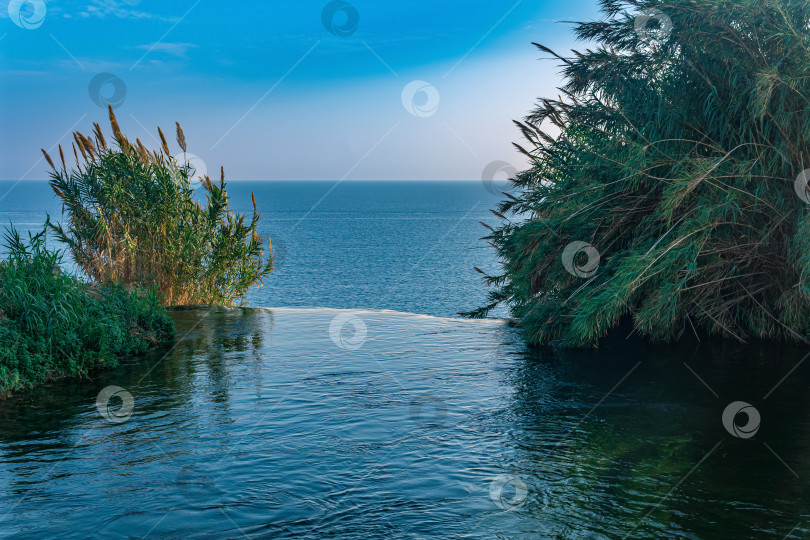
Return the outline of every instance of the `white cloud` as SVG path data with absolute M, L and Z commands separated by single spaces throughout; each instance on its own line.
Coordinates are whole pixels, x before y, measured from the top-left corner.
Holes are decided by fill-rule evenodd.
M 104 19 L 102 18 L 113 17 L 125 19 L 144 19 L 170 21 L 174 21 L 176 19 L 152 13 L 135 9 L 140 4 L 140 0 L 90 0 L 90 3 L 83 1 L 73 6 L 66 6 L 53 10 L 58 13 L 61 12 L 64 17 L 69 18 L 76 16 L 86 18 L 94 17 Z
M 179 43 L 161 42 L 156 44 L 146 45 L 140 45 L 136 48 L 154 52 L 162 52 L 174 56 L 182 58 L 186 58 L 190 49 L 198 46 L 191 43 Z

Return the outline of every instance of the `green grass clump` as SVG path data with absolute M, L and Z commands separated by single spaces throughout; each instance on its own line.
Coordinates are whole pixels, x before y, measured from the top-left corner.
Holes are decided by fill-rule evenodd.
M 525 152 L 532 166 L 515 177 L 516 193 L 500 204 L 496 215 L 504 220 L 489 237 L 504 264 L 502 272 L 484 278 L 495 287 L 489 304 L 467 315 L 484 317 L 492 307 L 504 302 L 520 320 L 529 343 L 558 343 L 565 346 L 592 346 L 622 321 L 631 321 L 636 334 L 665 342 L 686 334 L 722 336 L 742 341 L 757 338 L 808 342 L 810 331 L 810 200 L 803 171 L 810 168 L 810 2 L 791 0 L 601 0 L 603 19 L 576 25 L 577 38 L 595 43 L 587 50 L 565 57 L 537 45 L 560 61 L 565 81 L 558 96 L 542 100 L 525 121 L 516 123 L 532 145 Z M 578 257 L 565 247 L 584 246 Z
M 65 377 L 86 376 L 92 369 L 115 366 L 121 357 L 144 353 L 153 345 L 174 336 L 174 323 L 153 292 L 130 289 L 121 285 L 97 286 L 84 283 L 60 270 L 61 253 L 46 249 L 44 231 L 24 242 L 13 228 L 5 236 L 6 258 L 0 262 L 0 396 L 49 380 Z
M 111 107 L 108 113 L 115 143 L 109 147 L 99 125 L 95 123 L 92 138 L 75 132 L 73 151 L 77 168 L 69 170 L 60 145 L 61 166 L 57 166 L 44 149 L 45 157 L 53 168 L 50 185 L 62 201 L 67 223 L 52 225 L 52 231 L 66 245 L 77 264 L 93 281 L 104 284 L 120 283 L 156 289 L 164 305 L 219 304 L 241 303 L 250 286 L 259 284 L 273 269 L 270 249 L 256 232 L 260 215 L 254 196 L 252 217 L 230 211 L 223 169 L 219 183 L 212 182 L 208 176 L 197 176 L 190 164 L 180 156 L 172 156 L 163 132 L 158 128 L 162 149 L 150 151 L 138 140 L 133 142 L 123 136 Z M 177 142 L 182 152 L 186 151 L 185 135 L 177 124 Z M 202 188 L 195 192 L 197 181 Z

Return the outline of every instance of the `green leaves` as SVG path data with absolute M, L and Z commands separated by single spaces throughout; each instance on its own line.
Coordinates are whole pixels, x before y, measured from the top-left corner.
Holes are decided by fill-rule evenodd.
M 489 305 L 468 315 L 483 316 L 497 303 L 506 303 L 519 318 L 529 342 L 595 346 L 623 318 L 632 317 L 636 333 L 658 340 L 674 340 L 686 333 L 727 336 L 741 341 L 753 337 L 804 340 L 810 337 L 810 210 L 794 188 L 795 177 L 810 164 L 810 2 L 731 2 L 719 0 L 602 0 L 605 20 L 576 25 L 577 37 L 597 42 L 595 47 L 561 61 L 565 80 L 559 99 L 543 99 L 527 119 L 535 126 L 556 125 L 562 133 L 552 141 L 525 131 L 534 165 L 513 179 L 521 194 L 514 200 L 505 200 L 497 210 L 513 221 L 502 225 L 489 235 L 504 264 L 502 273 L 484 279 L 495 286 Z M 600 268 L 586 279 L 565 270 L 560 256 L 571 242 L 585 242 L 600 253 Z M 638 38 L 637 15 L 654 8 L 672 21 L 672 33 L 651 46 Z
M 46 249 L 44 231 L 24 241 L 13 227 L 5 233 L 4 254 L 7 258 L 0 263 L 0 395 L 56 377 L 87 375 L 94 368 L 115 365 L 119 357 L 145 352 L 151 344 L 171 338 L 175 326 L 153 292 L 133 291 L 120 286 L 101 287 L 90 286 L 60 271 L 61 253 Z
M 66 221 L 52 226 L 52 230 L 60 241 L 64 242 L 83 271 L 95 281 L 106 284 L 121 283 L 156 289 L 166 305 L 240 303 L 251 286 L 258 284 L 272 271 L 272 260 L 257 232 L 261 212 L 254 206 L 252 217 L 230 211 L 224 176 L 217 184 L 206 176 L 201 179 L 201 187 L 195 190 L 192 166 L 175 163 L 163 134 L 159 132 L 163 148 L 158 152 L 150 152 L 139 143 L 133 145 L 119 130 L 112 110 L 110 117 L 118 149 L 106 149 L 100 140 L 100 130 L 96 130 L 95 158 L 87 157 L 75 170 L 55 169 L 51 174 L 51 185 L 64 204 Z M 186 146 L 185 135 L 177 125 L 177 141 L 183 151 Z

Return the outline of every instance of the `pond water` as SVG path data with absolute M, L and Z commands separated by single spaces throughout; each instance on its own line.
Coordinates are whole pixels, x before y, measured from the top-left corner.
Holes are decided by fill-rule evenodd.
M 708 343 L 656 348 L 628 342 L 608 343 L 597 351 L 527 350 L 514 330 L 500 320 L 470 321 L 384 311 L 346 311 L 326 309 L 227 309 L 175 311 L 179 333 L 177 343 L 87 380 L 46 385 L 0 404 L 0 537 L 7 538 L 624 538 L 799 538 L 810 532 L 810 380 L 802 348 Z

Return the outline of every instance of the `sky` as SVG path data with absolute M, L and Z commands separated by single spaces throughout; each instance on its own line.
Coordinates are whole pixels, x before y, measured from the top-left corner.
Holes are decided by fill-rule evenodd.
M 559 65 L 531 45 L 533 40 L 563 52 L 576 47 L 569 22 L 597 18 L 596 0 L 512 0 L 481 3 L 456 0 L 362 0 L 310 1 L 306 0 L 221 2 L 209 0 L 0 0 L 0 180 L 46 179 L 48 170 L 39 149 L 70 143 L 72 130 L 90 131 L 93 121 L 106 127 L 106 104 L 113 104 L 121 127 L 130 138 L 139 137 L 147 147 L 157 147 L 157 124 L 168 134 L 179 120 L 198 164 L 213 173 L 223 165 L 230 180 L 479 180 L 488 164 L 500 160 L 521 169 L 526 163 L 510 144 L 522 140 L 511 120 L 524 118 L 539 97 L 558 95 Z

